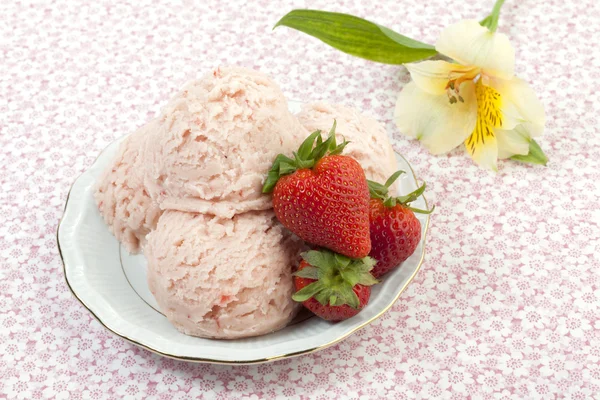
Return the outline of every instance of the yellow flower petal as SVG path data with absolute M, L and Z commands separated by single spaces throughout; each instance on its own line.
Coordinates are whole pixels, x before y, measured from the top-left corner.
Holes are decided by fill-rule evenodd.
M 471 134 L 465 142 L 466 150 L 477 163 L 483 167 L 497 171 L 498 146 L 495 129 L 503 126 L 503 120 L 500 105 L 502 101 L 499 93 L 495 89 L 484 85 L 480 79 L 475 86 L 476 99 L 477 103 L 477 119 L 475 127 Z
M 515 53 L 506 35 L 498 33 L 492 33 L 487 28 L 483 27 L 475 20 L 463 20 L 444 29 L 436 45 L 436 50 L 464 65 L 481 67 L 483 74 L 510 80 L 514 75 Z
M 528 134 L 525 130 L 522 125 L 518 125 L 515 129 L 511 130 L 496 129 L 495 131 L 498 145 L 498 158 L 503 159 L 508 158 L 514 155 L 527 155 L 529 152 L 529 142 L 530 140 Z
M 475 125 L 477 107 L 475 99 L 474 86 L 473 82 L 466 82 L 461 85 L 461 93 L 465 103 L 457 102 L 451 105 L 446 94 L 436 96 L 421 90 L 413 81 L 404 87 L 397 100 L 395 111 L 394 120 L 400 131 L 404 134 L 419 140 L 434 154 L 439 154 L 447 152 L 461 144 L 473 130 Z
M 542 134 L 546 120 L 544 108 L 533 89 L 529 85 L 528 83 L 518 78 L 514 78 L 510 80 L 494 79 L 489 79 L 489 85 L 499 92 L 502 97 L 502 104 L 501 108 L 503 113 L 507 118 L 507 122 L 512 120 L 513 126 L 522 125 L 529 135 L 528 137 L 536 137 Z M 513 129 L 507 124 L 502 129 Z
M 405 66 L 409 71 L 413 80 L 419 88 L 431 94 L 440 95 L 446 93 L 447 86 L 449 82 L 458 79 L 462 76 L 469 75 L 473 78 L 477 75 L 478 71 L 477 67 L 465 66 L 458 64 L 439 60 L 437 61 L 427 61 L 416 63 L 406 64 Z

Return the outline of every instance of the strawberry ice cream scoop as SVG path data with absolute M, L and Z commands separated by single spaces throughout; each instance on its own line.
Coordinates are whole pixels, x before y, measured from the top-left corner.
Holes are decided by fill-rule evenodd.
M 148 142 L 148 168 L 145 175 L 145 181 L 152 197 L 156 199 L 163 209 L 205 213 L 226 217 L 250 210 L 264 210 L 271 207 L 269 196 L 261 193 L 262 183 L 275 157 L 280 153 L 289 153 L 299 145 L 308 134 L 293 115 L 289 112 L 287 102 L 278 86 L 271 79 L 256 71 L 234 67 L 217 69 L 201 79 L 189 83 L 162 109 L 161 127 Z
M 96 185 L 95 199 L 100 213 L 108 225 L 110 230 L 129 252 L 137 253 L 144 244 L 146 235 L 155 227 L 161 211 L 157 204 L 153 202 L 143 184 L 143 170 L 144 166 L 142 150 L 149 133 L 155 131 L 158 127 L 157 121 L 153 120 L 126 138 L 121 144 L 118 152 L 113 162 L 104 172 Z
M 272 211 L 253 211 L 236 215 L 231 220 L 209 215 L 167 210 L 161 217 L 156 229 L 148 235 L 148 243 L 144 250 L 148 263 L 148 284 L 161 310 L 176 328 L 186 334 L 200 337 L 230 339 L 260 335 L 275 331 L 286 326 L 296 313 L 297 305 L 291 298 L 293 290 L 292 268 L 298 265 L 303 244 L 278 224 Z
M 335 119 L 337 123 L 336 130 L 336 138 L 339 143 L 344 139 L 350 142 L 344 149 L 344 154 L 357 160 L 364 170 L 367 179 L 382 183 L 397 170 L 396 157 L 385 128 L 382 124 L 370 117 L 352 108 L 341 105 L 334 105 L 321 102 L 305 105 L 297 116 L 301 124 L 310 132 L 321 129 L 323 138 L 325 139 Z

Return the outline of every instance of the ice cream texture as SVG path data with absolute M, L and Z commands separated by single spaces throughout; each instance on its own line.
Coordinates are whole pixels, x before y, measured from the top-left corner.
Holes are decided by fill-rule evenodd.
M 339 143 L 344 139 L 350 142 L 344 149 L 344 155 L 355 158 L 363 168 L 368 179 L 383 183 L 397 170 L 396 156 L 384 126 L 374 119 L 352 108 L 341 105 L 332 105 L 327 103 L 319 102 L 305 105 L 297 116 L 301 124 L 310 132 L 321 129 L 323 138 L 327 135 L 335 119 L 336 123 L 336 139 Z
M 151 199 L 143 183 L 143 176 L 144 164 L 142 150 L 149 133 L 155 131 L 158 126 L 157 120 L 153 120 L 142 127 L 124 139 L 110 167 L 106 169 L 100 178 L 96 187 L 95 196 L 96 203 L 101 214 L 110 230 L 129 252 L 138 253 L 145 242 L 146 235 L 155 227 L 161 212 L 156 202 Z
M 290 298 L 293 292 L 292 269 L 299 261 L 299 254 L 303 246 L 302 242 L 294 237 L 277 222 L 273 212 L 269 210 L 246 212 L 229 219 L 210 215 L 176 211 L 167 211 L 161 216 L 156 229 L 149 234 L 145 252 L 148 262 L 148 284 L 161 310 L 175 327 L 185 334 L 210 338 L 231 339 L 265 334 L 282 328 L 294 317 L 298 305 Z
M 264 74 L 252 70 L 231 67 L 217 69 L 203 78 L 189 83 L 163 108 L 161 118 L 161 129 L 155 131 L 147 144 L 148 167 L 145 172 L 145 181 L 151 195 L 163 209 L 208 213 L 229 218 L 239 213 L 251 210 L 264 210 L 272 207 L 270 197 L 261 193 L 261 187 L 268 170 L 277 154 L 282 153 L 291 154 L 308 134 L 288 108 L 287 102 L 279 87 Z

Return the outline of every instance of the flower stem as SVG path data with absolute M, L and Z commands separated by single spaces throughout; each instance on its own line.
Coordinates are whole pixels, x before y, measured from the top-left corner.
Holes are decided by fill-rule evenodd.
M 487 27 L 491 32 L 495 32 L 497 28 L 500 14 L 500 10 L 503 5 L 505 0 L 496 0 L 493 8 L 491 13 L 484 19 L 479 23 L 483 26 Z

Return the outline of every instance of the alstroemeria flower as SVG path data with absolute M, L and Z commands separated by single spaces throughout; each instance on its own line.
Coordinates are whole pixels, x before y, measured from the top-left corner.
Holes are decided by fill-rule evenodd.
M 518 155 L 528 155 L 530 138 L 541 135 L 545 124 L 545 115 L 543 106 L 530 86 L 524 81 L 514 76 L 515 53 L 506 35 L 491 32 L 474 20 L 465 20 L 448 27 L 442 33 L 436 45 L 438 52 L 456 61 L 456 63 L 441 61 L 427 61 L 406 65 L 413 80 L 405 86 L 397 101 L 395 112 L 395 121 L 401 132 L 419 140 L 434 154 L 446 153 L 464 142 L 467 151 L 478 164 L 497 171 L 497 159 Z

